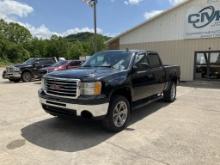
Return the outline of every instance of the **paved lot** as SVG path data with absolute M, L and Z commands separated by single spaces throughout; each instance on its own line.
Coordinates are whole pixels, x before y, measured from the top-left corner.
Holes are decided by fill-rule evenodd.
M 46 114 L 42 110 L 39 104 L 37 96 L 37 91 L 40 86 L 40 82 L 26 83 L 20 83 L 16 84 L 0 79 L 0 165 L 19 165 L 60 164 L 65 165 L 74 164 L 85 165 L 92 164 L 100 165 L 107 164 L 132 164 L 150 164 L 157 165 L 171 164 L 175 165 L 178 164 L 209 165 L 220 164 L 220 87 L 219 83 L 210 84 L 204 83 L 188 83 L 183 86 L 178 87 L 178 98 L 176 102 L 172 104 L 166 104 L 161 101 L 134 112 L 132 122 L 128 129 L 118 134 L 113 134 L 105 132 L 102 128 L 100 122 L 88 121 L 63 121 Z

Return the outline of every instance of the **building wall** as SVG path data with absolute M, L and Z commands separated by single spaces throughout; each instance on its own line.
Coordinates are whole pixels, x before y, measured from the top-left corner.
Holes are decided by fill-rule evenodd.
M 120 44 L 142 43 L 147 42 L 170 41 L 181 40 L 182 40 L 186 37 L 184 36 L 185 32 L 185 22 L 187 19 L 186 14 L 189 9 L 193 6 L 202 6 L 206 4 L 207 4 L 207 0 L 192 0 L 187 3 L 178 7 L 171 11 L 160 16 L 155 19 L 153 19 L 147 23 L 143 25 L 120 37 Z
M 181 80 L 188 81 L 189 81 L 193 80 L 194 68 L 194 55 L 195 51 L 209 51 L 209 49 L 214 50 L 220 50 L 220 38 L 215 38 L 211 39 L 205 39 L 185 40 L 168 41 L 154 42 L 133 43 L 129 44 L 120 44 L 120 49 L 126 49 L 124 48 L 134 49 L 138 49 L 151 50 L 159 52 L 164 64 L 167 64 L 172 65 L 172 64 L 181 66 Z

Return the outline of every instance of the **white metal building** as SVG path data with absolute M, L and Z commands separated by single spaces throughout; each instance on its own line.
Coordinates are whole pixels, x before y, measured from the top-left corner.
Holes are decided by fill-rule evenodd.
M 132 49 L 145 49 L 159 52 L 161 57 L 165 64 L 176 64 L 181 66 L 181 80 L 188 81 L 199 79 L 220 79 L 220 0 L 188 0 L 169 10 L 164 12 L 157 16 L 113 38 L 107 42 L 110 49 L 123 49 L 127 48 Z

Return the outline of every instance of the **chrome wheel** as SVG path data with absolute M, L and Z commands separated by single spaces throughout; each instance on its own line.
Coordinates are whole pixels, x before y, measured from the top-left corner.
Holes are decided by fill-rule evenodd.
M 123 101 L 121 101 L 117 103 L 113 110 L 113 122 L 116 127 L 122 127 L 125 123 L 127 119 L 128 115 L 128 109 L 127 104 Z
M 22 78 L 23 82 L 30 82 L 32 78 L 32 77 L 31 73 L 27 72 L 25 72 L 22 74 Z

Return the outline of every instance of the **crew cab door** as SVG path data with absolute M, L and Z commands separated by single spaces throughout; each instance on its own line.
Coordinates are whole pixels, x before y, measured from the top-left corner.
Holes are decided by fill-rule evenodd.
M 33 68 L 34 66 L 33 73 L 35 75 L 39 75 L 40 73 L 40 69 L 51 66 L 53 63 L 54 65 L 54 61 L 49 59 L 41 59 L 36 61 L 35 61 L 34 65 Z
M 143 53 L 141 54 L 136 55 L 135 60 L 133 66 L 132 82 L 133 86 L 133 97 L 134 97 L 133 101 L 141 100 L 142 99 L 161 93 L 163 90 L 163 84 L 162 80 L 165 75 L 165 74 L 159 58 L 159 64 L 154 55 L 159 56 L 156 54 L 149 54 Z
M 151 77 L 152 89 L 152 95 L 159 94 L 163 92 L 165 83 L 165 70 L 163 66 L 160 58 L 158 54 L 156 53 L 148 53 L 147 58 L 149 64 L 150 70 L 149 72 Z
M 134 61 L 132 75 L 133 94 L 133 101 L 135 101 L 143 99 L 148 97 L 152 95 L 152 89 L 154 84 L 152 82 L 152 75 L 150 70 L 148 61 L 146 53 L 140 53 L 142 54 L 137 54 Z

